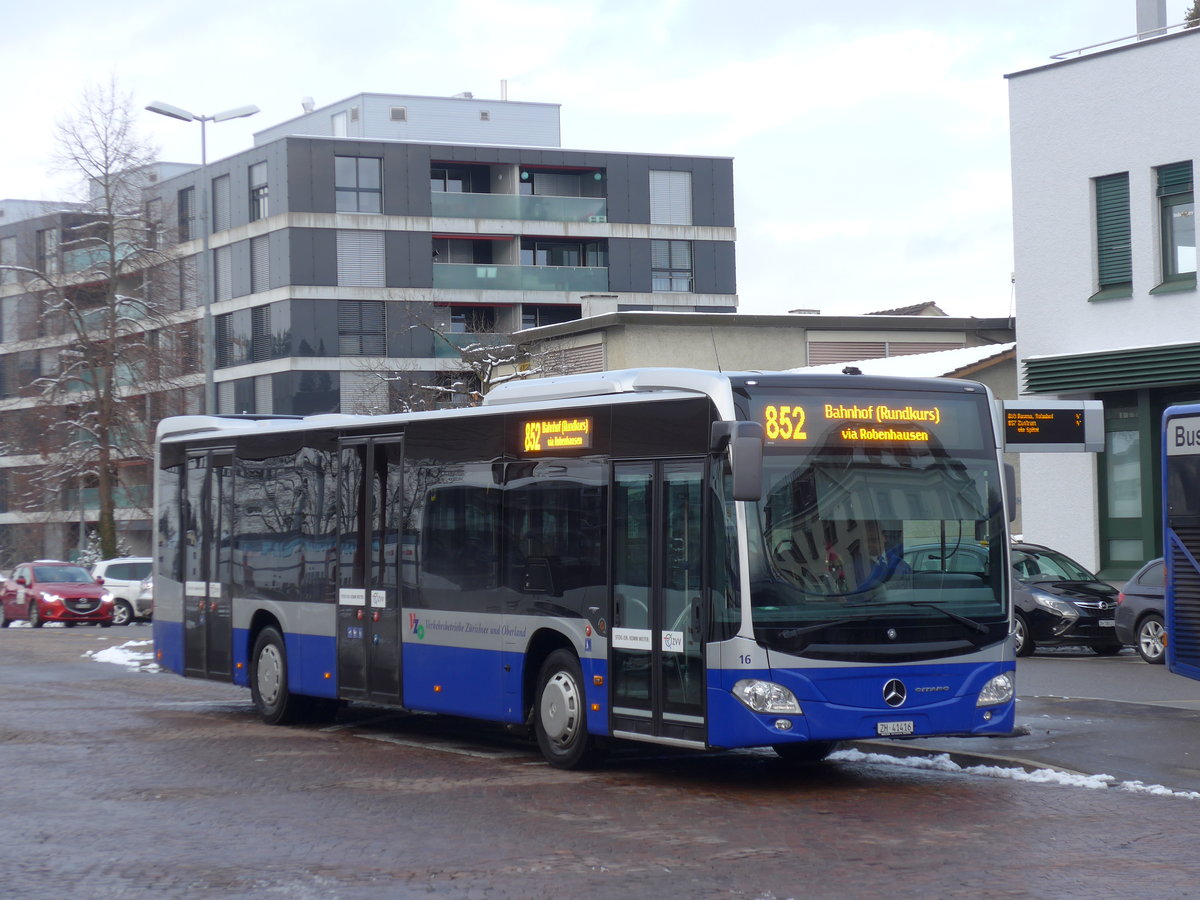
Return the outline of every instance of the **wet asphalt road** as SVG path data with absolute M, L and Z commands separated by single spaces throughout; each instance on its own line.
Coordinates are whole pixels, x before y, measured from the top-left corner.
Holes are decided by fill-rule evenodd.
M 244 689 L 133 670 L 82 658 L 85 651 L 149 637 L 149 629 L 7 629 L 0 636 L 0 898 L 324 898 L 727 897 L 734 898 L 837 897 L 1200 897 L 1200 863 L 1194 851 L 1200 800 L 1108 788 L 1096 790 L 858 761 L 792 769 L 769 753 L 673 754 L 638 748 L 620 753 L 598 770 L 576 774 L 549 769 L 523 737 L 446 719 L 353 707 L 332 727 L 269 728 L 256 720 Z M 1118 733 L 1112 709 L 1143 709 L 1120 726 L 1139 732 L 1140 756 L 1168 755 L 1170 740 L 1185 744 L 1194 727 L 1185 708 L 1102 702 L 1103 715 L 1082 714 L 1098 701 L 1033 698 L 1022 701 L 1018 718 L 1033 723 L 1020 752 L 1055 756 L 1071 741 L 1087 747 L 1098 732 Z M 1147 774 L 1134 766 L 1139 752 L 1124 754 L 1132 775 Z

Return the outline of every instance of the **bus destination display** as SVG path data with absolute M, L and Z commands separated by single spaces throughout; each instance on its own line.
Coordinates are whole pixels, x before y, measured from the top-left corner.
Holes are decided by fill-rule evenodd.
M 806 443 L 815 437 L 827 442 L 831 436 L 830 431 L 843 442 L 850 444 L 894 443 L 928 443 L 935 432 L 940 431 L 947 414 L 947 407 L 940 403 L 925 404 L 911 402 L 876 400 L 857 400 L 853 402 L 821 402 L 806 399 L 804 403 L 788 402 L 766 402 L 761 405 L 759 417 L 768 446 Z
M 524 452 L 537 453 L 555 450 L 575 450 L 591 448 L 594 430 L 592 416 L 531 420 L 523 422 Z

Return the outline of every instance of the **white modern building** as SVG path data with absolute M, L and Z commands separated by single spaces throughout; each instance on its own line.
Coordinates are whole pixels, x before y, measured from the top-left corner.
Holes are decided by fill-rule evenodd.
M 1050 543 L 1111 579 L 1124 578 L 1145 560 L 1161 554 L 1158 427 L 1163 408 L 1171 402 L 1200 400 L 1200 298 L 1197 294 L 1194 186 L 1195 161 L 1200 152 L 1200 106 L 1195 99 L 1200 77 L 1200 29 L 1171 29 L 1143 39 L 1081 52 L 1009 76 L 1019 375 L 1025 396 L 1101 399 L 1105 408 L 1106 450 L 1099 454 L 1029 454 L 1022 460 L 1021 497 L 1026 538 Z

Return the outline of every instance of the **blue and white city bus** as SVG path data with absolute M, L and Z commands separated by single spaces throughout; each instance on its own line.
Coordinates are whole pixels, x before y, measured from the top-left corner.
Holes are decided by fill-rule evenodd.
M 564 769 L 584 765 L 614 738 L 696 749 L 772 747 L 784 758 L 821 760 L 842 740 L 883 736 L 992 735 L 1012 732 L 1014 712 L 1014 663 L 1005 505 L 1008 484 L 1000 458 L 998 418 L 987 387 L 962 380 L 644 369 L 525 381 L 494 389 L 480 408 L 381 416 L 326 415 L 298 418 L 179 417 L 162 421 L 157 434 L 157 529 L 154 632 L 157 660 L 171 672 L 247 685 L 264 721 L 282 723 L 358 701 L 530 726 L 547 761 Z
M 1162 496 L 1164 551 L 1166 569 L 1165 598 L 1166 657 L 1170 671 L 1200 680 L 1200 404 L 1182 404 L 1168 407 L 1164 412 L 1162 422 Z

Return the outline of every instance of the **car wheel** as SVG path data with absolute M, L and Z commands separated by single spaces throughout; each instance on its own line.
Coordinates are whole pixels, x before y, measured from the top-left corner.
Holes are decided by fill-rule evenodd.
M 256 639 L 251 659 L 251 669 L 249 678 L 253 702 L 263 721 L 271 725 L 282 725 L 291 723 L 301 718 L 307 709 L 306 698 L 291 693 L 288 687 L 288 675 L 286 649 L 282 635 L 276 628 L 268 626 L 261 631 Z
M 1124 644 L 1110 644 L 1106 645 L 1094 646 L 1091 648 L 1095 654 L 1102 656 L 1114 656 L 1120 653 L 1123 648 Z
M 30 603 L 29 607 L 28 616 L 31 627 L 36 628 L 41 628 L 44 624 L 37 602 L 35 601 Z
M 1016 612 L 1014 622 L 1014 634 L 1015 654 L 1018 658 L 1031 656 L 1036 649 L 1036 645 L 1029 635 L 1028 625 L 1022 613 Z
M 584 768 L 597 760 L 599 754 L 595 739 L 587 733 L 586 706 L 581 666 L 574 653 L 566 650 L 556 650 L 548 656 L 540 671 L 533 712 L 538 743 L 544 757 L 551 766 L 562 769 Z
M 132 608 L 129 603 L 119 598 L 115 603 L 113 613 L 112 624 L 119 626 L 126 626 L 130 624 L 134 618 Z
M 1165 660 L 1165 630 L 1163 620 L 1159 615 L 1151 614 L 1142 619 L 1138 626 L 1136 634 L 1136 650 L 1145 662 L 1152 664 L 1162 664 Z
M 801 764 L 815 764 L 823 761 L 840 746 L 839 742 L 823 741 L 809 741 L 807 742 L 773 745 L 774 752 L 781 758 L 789 762 Z

